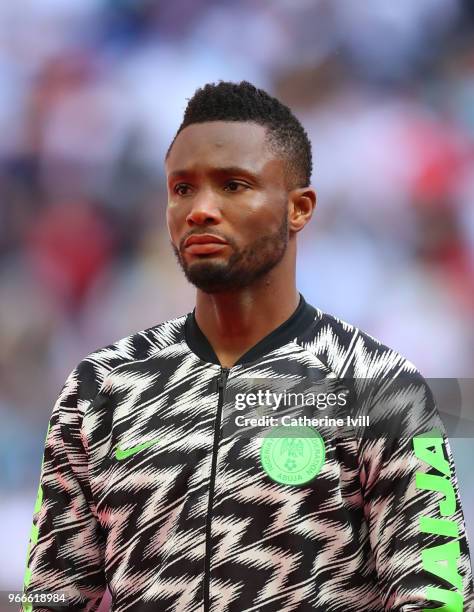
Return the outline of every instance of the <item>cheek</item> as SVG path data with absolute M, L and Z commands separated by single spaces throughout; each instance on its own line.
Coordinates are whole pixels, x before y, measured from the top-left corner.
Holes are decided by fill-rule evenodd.
M 184 220 L 182 212 L 172 205 L 168 205 L 166 212 L 166 217 L 168 230 L 171 240 L 176 244 L 179 233 L 179 229 L 182 224 Z
M 282 199 L 281 194 L 274 194 L 273 197 L 266 197 L 252 202 L 247 209 L 243 222 L 248 230 L 254 234 L 259 233 L 267 233 L 275 231 L 280 227 L 284 213 L 287 214 L 287 199 Z

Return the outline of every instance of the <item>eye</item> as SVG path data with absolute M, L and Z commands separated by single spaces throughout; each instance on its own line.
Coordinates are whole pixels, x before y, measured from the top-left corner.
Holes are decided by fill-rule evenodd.
M 184 196 L 188 194 L 188 190 L 191 189 L 189 185 L 185 183 L 179 183 L 174 186 L 173 190 L 177 195 Z
M 246 189 L 249 187 L 245 184 L 240 182 L 234 181 L 228 181 L 225 186 L 225 189 L 231 192 L 238 192 L 240 187 L 241 188 Z

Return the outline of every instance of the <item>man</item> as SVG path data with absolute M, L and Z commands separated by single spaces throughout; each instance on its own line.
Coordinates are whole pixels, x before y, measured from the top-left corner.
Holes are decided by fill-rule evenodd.
M 133 335 L 86 357 L 70 375 L 56 404 L 49 425 L 25 582 L 25 594 L 43 591 L 64 595 L 63 609 L 95 610 L 108 584 L 116 611 L 275 611 L 360 612 L 387 610 L 469 610 L 472 593 L 467 541 L 450 450 L 427 384 L 412 364 L 365 333 L 309 305 L 295 288 L 296 236 L 311 219 L 317 197 L 310 185 L 311 147 L 304 129 L 286 106 L 248 83 L 218 83 L 199 89 L 188 103 L 183 122 L 167 154 L 168 205 L 167 218 L 172 246 L 187 279 L 197 287 L 195 311 Z M 255 407 L 251 392 L 262 379 L 274 395 L 274 381 L 306 389 L 323 384 L 328 392 L 319 395 L 338 417 L 314 427 L 298 418 L 322 416 L 321 406 L 278 409 L 270 402 L 274 422 L 260 430 L 232 399 L 231 387 Z M 361 407 L 373 421 L 345 421 Z M 329 393 L 332 383 L 349 394 Z M 266 400 L 257 407 L 262 417 L 268 406 Z M 32 608 L 53 609 L 37 603 Z

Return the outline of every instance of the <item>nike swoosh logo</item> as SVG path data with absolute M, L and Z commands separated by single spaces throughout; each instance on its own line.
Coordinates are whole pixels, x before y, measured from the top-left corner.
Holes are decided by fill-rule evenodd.
M 127 458 L 132 455 L 145 449 L 159 442 L 158 438 L 140 444 L 129 448 L 122 449 L 118 446 L 115 452 L 115 456 L 117 460 L 122 460 Z

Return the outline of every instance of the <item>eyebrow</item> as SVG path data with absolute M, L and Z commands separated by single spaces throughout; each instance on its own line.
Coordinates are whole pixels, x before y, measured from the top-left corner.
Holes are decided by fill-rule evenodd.
M 239 175 L 244 175 L 253 179 L 257 181 L 257 177 L 256 173 L 244 168 L 237 166 L 226 166 L 224 167 L 216 167 L 211 170 L 211 174 L 216 175 L 230 175 L 235 174 Z M 173 179 L 177 177 L 193 175 L 195 173 L 192 171 L 183 169 L 174 171 L 169 174 L 169 179 Z

